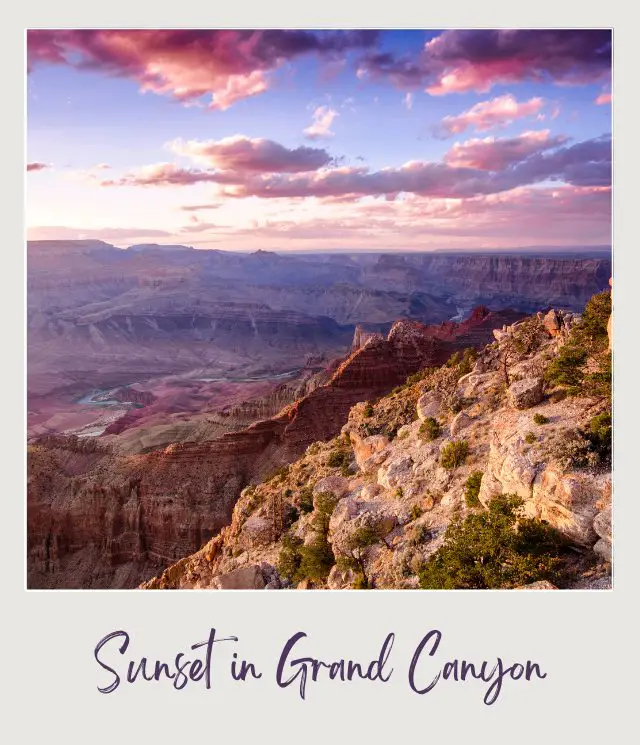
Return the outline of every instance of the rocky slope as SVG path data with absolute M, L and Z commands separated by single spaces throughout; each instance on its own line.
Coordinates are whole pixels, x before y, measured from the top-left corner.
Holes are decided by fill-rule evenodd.
M 584 381 L 602 382 L 590 372 L 597 357 L 606 354 L 606 318 L 595 328 L 592 318 L 556 311 L 494 330 L 494 340 L 476 358 L 454 359 L 440 369 L 416 376 L 397 390 L 374 403 L 364 400 L 352 407 L 339 437 L 310 445 L 302 457 L 270 479 L 244 489 L 233 510 L 232 521 L 197 552 L 181 560 L 142 586 L 151 589 L 180 588 L 244 589 L 306 587 L 341 589 L 365 586 L 379 588 L 416 588 L 422 568 L 443 544 L 447 526 L 472 514 L 481 515 L 498 495 L 515 494 L 523 500 L 522 516 L 542 520 L 560 535 L 563 547 L 563 587 L 610 587 L 611 539 L 611 464 L 603 454 L 607 435 L 601 434 L 610 404 L 600 388 L 583 385 L 583 395 L 569 395 L 556 363 L 577 340 L 597 336 L 598 349 L 586 361 Z M 365 340 L 360 355 L 362 363 L 382 341 L 375 337 Z M 309 576 L 300 576 L 306 560 Z M 555 585 L 536 582 L 533 589 Z M 452 466 L 452 447 L 459 456 Z
M 30 587 L 134 587 L 146 576 L 195 550 L 229 522 L 241 488 L 298 458 L 311 443 L 337 435 L 351 407 L 359 401 L 383 395 L 421 368 L 441 364 L 457 349 L 487 342 L 493 331 L 518 316 L 512 312 L 492 313 L 479 307 L 463 324 L 446 323 L 431 327 L 407 320 L 395 323 L 386 338 L 379 335 L 371 337 L 339 365 L 328 382 L 317 387 L 272 418 L 206 442 L 173 444 L 161 451 L 135 455 L 121 455 L 114 447 L 92 446 L 74 437 L 47 437 L 29 446 L 28 477 L 28 582 Z

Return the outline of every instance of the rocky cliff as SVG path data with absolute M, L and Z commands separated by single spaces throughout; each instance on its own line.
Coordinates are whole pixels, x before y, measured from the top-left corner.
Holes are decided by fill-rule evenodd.
M 610 357 L 607 353 L 608 301 L 604 293 L 588 305 L 583 317 L 557 310 L 495 329 L 495 340 L 478 354 L 451 357 L 444 366 L 421 372 L 389 395 L 353 405 L 339 437 L 310 445 L 302 457 L 266 481 L 244 489 L 234 508 L 232 520 L 198 552 L 177 562 L 143 587 L 152 589 L 173 588 L 408 588 L 436 586 L 515 586 L 505 576 L 532 576 L 531 587 L 555 587 L 548 579 L 553 565 L 558 586 L 570 588 L 610 588 L 611 541 L 611 474 Z M 367 375 L 374 388 L 378 371 L 370 369 L 373 356 L 382 347 L 396 343 L 394 357 L 416 364 L 425 347 L 420 344 L 422 330 L 403 323 L 394 327 L 386 340 L 374 337 L 364 342 L 341 374 L 341 385 L 347 388 L 350 374 Z M 520 503 L 515 531 L 525 548 L 506 560 L 493 559 L 486 543 L 477 557 L 462 539 L 464 525 L 505 526 L 504 495 Z M 431 584 L 445 565 L 461 584 Z M 549 559 L 544 552 L 553 544 L 558 555 Z M 489 585 L 472 584 L 481 575 Z M 481 541 L 478 531 L 471 539 Z
M 406 320 L 394 324 L 387 337 L 373 337 L 341 363 L 326 384 L 318 386 L 276 416 L 206 442 L 173 444 L 161 451 L 125 456 L 110 447 L 86 454 L 87 445 L 77 438 L 48 437 L 30 446 L 28 466 L 28 579 L 29 587 L 131 587 L 168 564 L 195 551 L 229 522 L 241 488 L 300 457 L 311 443 L 336 436 L 355 403 L 383 395 L 421 368 L 440 365 L 457 349 L 489 341 L 494 330 L 518 317 L 514 312 L 492 313 L 479 307 L 465 323 L 428 326 Z

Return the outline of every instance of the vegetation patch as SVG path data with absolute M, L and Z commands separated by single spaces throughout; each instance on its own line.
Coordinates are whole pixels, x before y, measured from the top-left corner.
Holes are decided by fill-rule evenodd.
M 435 440 L 441 436 L 441 427 L 438 421 L 433 417 L 427 417 L 422 423 L 419 429 L 419 437 L 423 440 L 427 442 Z
M 455 440 L 446 444 L 440 451 L 440 463 L 446 470 L 453 470 L 462 465 L 465 461 L 469 453 L 469 447 L 466 440 Z
M 471 474 L 466 481 L 464 486 L 465 500 L 467 506 L 471 508 L 476 508 L 483 507 L 478 497 L 481 485 L 481 481 L 483 476 L 483 472 L 477 471 Z
M 515 495 L 502 495 L 491 500 L 488 511 L 471 514 L 462 521 L 451 522 L 445 533 L 444 543 L 419 570 L 420 587 L 424 589 L 487 589 L 510 588 L 543 580 L 557 583 L 561 561 L 560 554 L 565 542 L 554 529 L 542 521 L 521 516 L 523 500 Z
M 611 354 L 608 350 L 608 339 L 607 326 L 611 311 L 611 295 L 606 291 L 595 295 L 587 303 L 580 322 L 572 328 L 568 339 L 551 362 L 545 372 L 545 378 L 550 385 L 563 387 L 569 396 L 585 396 L 605 399 L 610 401 L 612 383 Z

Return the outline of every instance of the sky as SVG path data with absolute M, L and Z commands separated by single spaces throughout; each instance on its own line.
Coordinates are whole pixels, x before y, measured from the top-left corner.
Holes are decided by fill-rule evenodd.
M 32 239 L 100 239 L 121 247 L 142 243 L 178 244 L 227 250 L 417 250 L 609 245 L 611 241 L 611 33 L 606 30 L 287 31 L 267 30 L 34 30 L 27 33 L 27 238 Z

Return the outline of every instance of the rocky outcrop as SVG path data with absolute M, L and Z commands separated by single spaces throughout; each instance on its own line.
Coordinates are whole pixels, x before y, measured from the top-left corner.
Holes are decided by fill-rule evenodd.
M 525 378 L 512 383 L 508 389 L 508 394 L 511 405 L 517 409 L 526 409 L 539 404 L 543 397 L 544 383 L 542 378 Z
M 418 380 L 368 406 L 362 402 L 353 407 L 338 439 L 315 443 L 279 477 L 243 491 L 233 513 L 231 524 L 177 570 L 171 567 L 144 586 L 149 587 L 219 587 L 220 578 L 246 566 L 271 567 L 267 587 L 291 587 L 293 583 L 279 563 L 287 526 L 272 520 L 273 536 L 268 543 L 244 540 L 257 524 L 266 531 L 275 506 L 283 502 L 282 514 L 292 515 L 288 535 L 308 547 L 316 538 L 318 511 L 326 509 L 326 494 L 332 493 L 335 505 L 328 516 L 327 541 L 336 563 L 323 578 L 295 580 L 297 588 L 322 587 L 339 590 L 363 585 L 378 588 L 417 588 L 420 567 L 441 546 L 450 523 L 487 506 L 495 495 L 514 494 L 523 499 L 523 516 L 544 520 L 559 531 L 571 546 L 569 562 L 586 562 L 587 569 L 570 581 L 564 579 L 562 587 L 610 588 L 611 534 L 611 475 L 607 467 L 581 468 L 565 464 L 558 447 L 601 410 L 599 401 L 585 398 L 545 399 L 526 409 L 514 409 L 505 390 L 497 345 L 489 345 L 481 352 L 472 372 L 458 378 L 458 387 L 466 391 L 465 410 L 455 414 L 437 399 L 440 434 L 427 441 L 420 427 L 433 397 L 428 379 Z M 535 367 L 554 357 L 565 336 L 548 333 L 535 351 L 517 365 Z M 454 468 L 442 466 L 443 448 L 454 440 L 466 442 L 468 453 Z M 480 474 L 479 505 L 467 499 L 467 480 Z M 547 581 L 532 583 L 516 589 L 557 589 Z M 402 333 L 404 350 L 409 350 L 415 329 Z M 410 403 L 414 410 L 398 428 L 398 411 L 406 415 Z M 394 425 L 384 434 L 369 434 L 387 422 Z M 369 342 L 359 352 L 363 354 L 381 342 Z M 309 505 L 308 489 L 313 494 L 313 506 Z

